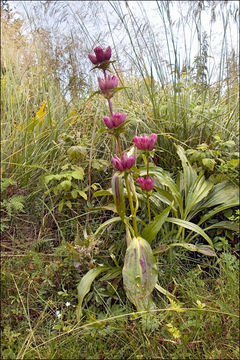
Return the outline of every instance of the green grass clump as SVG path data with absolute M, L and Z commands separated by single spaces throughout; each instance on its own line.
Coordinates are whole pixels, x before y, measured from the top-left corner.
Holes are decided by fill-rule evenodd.
M 68 359 L 70 355 L 72 359 L 84 358 L 89 359 L 102 357 L 121 358 L 151 358 L 155 357 L 180 359 L 178 358 L 214 359 L 219 358 L 234 359 L 238 358 L 237 338 L 239 333 L 238 322 L 238 309 L 239 305 L 238 294 L 238 261 L 235 256 L 223 252 L 216 262 L 204 260 L 194 264 L 191 258 L 187 258 L 183 261 L 178 257 L 174 265 L 174 276 L 171 278 L 167 259 L 163 256 L 161 268 L 165 278 L 163 282 L 176 296 L 175 302 L 155 293 L 159 310 L 155 313 L 159 324 L 154 331 L 144 332 L 139 325 L 140 318 L 123 296 L 121 289 L 111 291 L 107 281 L 94 284 L 91 290 L 87 306 L 84 310 L 84 317 L 80 323 L 76 323 L 75 310 L 77 303 L 75 287 L 79 278 L 70 260 L 57 252 L 47 254 L 30 250 L 21 255 L 3 252 L 1 284 L 3 305 L 2 312 L 2 354 L 4 359 L 21 358 L 35 358 Z

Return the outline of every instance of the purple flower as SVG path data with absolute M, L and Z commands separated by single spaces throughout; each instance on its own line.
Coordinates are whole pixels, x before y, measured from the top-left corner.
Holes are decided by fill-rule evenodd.
M 109 90 L 113 90 L 118 84 L 118 78 L 115 76 L 111 76 L 109 75 L 105 78 L 107 79 L 103 79 L 99 77 L 98 76 L 98 80 L 99 86 L 103 94 L 108 96 L 109 94 Z
M 123 113 L 121 114 L 117 112 L 115 113 L 114 114 L 112 120 L 115 127 L 117 127 L 121 124 L 126 120 L 126 113 Z
M 153 150 L 154 147 L 156 143 L 157 139 L 157 135 L 154 133 L 152 133 L 149 137 L 149 141 L 148 148 L 150 151 Z
M 111 57 L 111 48 L 109 45 L 105 51 L 99 46 L 94 49 L 94 51 L 95 55 L 89 54 L 88 55 L 89 58 L 91 62 L 95 65 L 101 64 L 103 62 L 108 61 Z
M 116 156 L 112 158 L 112 161 L 113 165 L 117 170 L 122 171 L 124 170 L 121 160 L 122 159 L 120 159 Z
M 124 153 L 121 159 L 116 156 L 112 158 L 112 161 L 113 165 L 117 170 L 122 171 L 129 169 L 134 165 L 135 161 L 135 156 L 133 155 L 128 156 L 127 153 Z
M 114 113 L 112 118 L 110 118 L 107 116 L 103 116 L 103 120 L 106 126 L 110 129 L 114 128 L 112 127 L 117 127 L 123 123 L 126 119 L 126 114 L 124 113 L 121 114 L 117 112 L 118 113 Z
M 114 127 L 114 123 L 113 123 L 112 119 L 111 119 L 107 116 L 103 116 L 103 120 L 106 126 L 110 129 L 112 129 Z
M 124 169 L 130 169 L 133 165 L 135 161 L 135 156 L 133 155 L 131 155 L 128 157 L 127 153 L 124 153 L 122 157 L 122 164 Z
M 145 177 L 139 177 L 138 179 L 137 177 L 137 182 L 138 182 L 142 190 L 149 191 L 151 191 L 153 189 L 154 185 L 154 178 L 149 177 L 143 178 Z
M 155 144 L 157 140 L 157 135 L 153 133 L 148 138 L 145 133 L 142 137 L 135 136 L 132 141 L 134 142 L 136 147 L 140 150 L 149 150 L 149 151 L 153 150 Z

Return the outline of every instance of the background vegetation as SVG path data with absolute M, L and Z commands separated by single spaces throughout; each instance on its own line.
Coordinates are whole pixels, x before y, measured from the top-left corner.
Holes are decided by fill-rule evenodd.
M 110 198 L 93 197 L 94 191 L 108 188 L 112 177 L 111 157 L 115 150 L 111 138 L 106 135 L 102 117 L 108 111 L 104 98 L 89 96 L 97 89 L 96 72 L 92 71 L 87 55 L 94 47 L 110 45 L 113 49 L 114 69 L 126 90 L 117 93 L 113 100 L 116 111 L 126 112 L 131 122 L 123 140 L 125 148 L 129 147 L 135 134 L 155 132 L 159 135 L 154 163 L 168 172 L 174 180 L 182 167 L 174 145 L 182 145 L 192 166 L 215 184 L 226 181 L 237 187 L 239 170 L 239 134 L 238 23 L 239 9 L 236 2 L 208 1 L 154 1 L 156 24 L 143 2 L 96 1 L 72 2 L 40 2 L 22 2 L 20 16 L 6 2 L 2 2 L 1 9 L 2 41 L 1 50 L 1 224 L 2 268 L 1 279 L 2 301 L 2 355 L 4 359 L 114 358 L 235 359 L 239 357 L 238 341 L 239 331 L 238 327 L 239 235 L 236 228 L 239 223 L 239 210 L 235 208 L 223 210 L 210 220 L 208 227 L 223 221 L 231 221 L 233 225 L 229 230 L 212 228 L 207 232 L 214 244 L 217 256 L 212 258 L 183 249 L 161 254 L 158 258 L 160 285 L 175 295 L 174 301 L 158 293 L 154 294 L 159 310 L 156 314 L 158 325 L 156 329 L 146 332 L 141 328 L 139 319 L 124 294 L 120 277 L 103 277 L 94 283 L 84 302 L 84 317 L 80 323 L 76 322 L 77 286 L 82 276 L 90 269 L 100 264 L 108 266 L 120 265 L 126 249 L 124 228 L 121 224 L 111 225 L 96 238 L 92 235 L 102 223 L 112 217 Z M 78 258 L 74 257 L 74 249 L 78 249 Z

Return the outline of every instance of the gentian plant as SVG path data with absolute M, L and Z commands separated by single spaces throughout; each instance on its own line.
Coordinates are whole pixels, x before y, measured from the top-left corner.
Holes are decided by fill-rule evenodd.
M 112 163 L 114 171 L 111 183 L 111 191 L 103 190 L 96 192 L 93 196 L 112 195 L 114 200 L 115 208 L 119 216 L 108 220 L 98 228 L 94 235 L 95 237 L 104 227 L 119 221 L 124 223 L 126 230 L 126 242 L 127 248 L 124 260 L 124 265 L 121 271 L 125 291 L 128 298 L 135 306 L 137 310 L 144 313 L 142 318 L 145 326 L 152 328 L 157 321 L 152 312 L 156 307 L 152 298 L 152 293 L 155 288 L 167 296 L 171 303 L 174 296 L 157 284 L 158 272 L 156 261 L 154 255 L 176 246 L 180 246 L 190 251 L 196 251 L 209 256 L 215 256 L 213 242 L 204 230 L 215 228 L 232 228 L 232 224 L 224 222 L 202 229 L 200 225 L 218 212 L 239 205 L 239 196 L 238 189 L 224 182 L 216 185 L 206 180 L 204 174 L 198 174 L 188 161 L 181 146 L 177 146 L 177 153 L 182 163 L 183 172 L 180 172 L 176 183 L 165 170 L 149 163 L 157 141 L 157 135 L 153 133 L 148 135 L 136 136 L 132 139 L 133 145 L 129 151 L 123 151 L 121 143 L 121 136 L 129 122 L 126 113 L 114 112 L 111 98 L 123 87 L 118 87 L 119 79 L 114 75 L 107 75 L 111 62 L 111 48 L 109 47 L 105 50 L 97 46 L 94 50 L 95 55 L 89 54 L 89 58 L 95 68 L 103 72 L 103 78 L 98 77 L 99 90 L 95 92 L 104 96 L 107 101 L 109 113 L 103 116 L 103 121 L 109 134 L 114 137 L 116 144 L 116 153 L 112 157 Z M 77 310 L 78 320 L 82 315 L 81 308 L 84 296 L 89 292 L 93 280 L 100 274 L 105 271 L 119 274 L 119 267 L 114 269 L 106 266 L 92 268 L 81 280 L 78 286 L 78 298 L 79 302 Z M 142 222 L 137 215 L 140 198 L 147 204 L 148 222 L 140 233 Z M 171 243 L 168 245 L 154 249 L 154 254 L 151 246 L 160 231 L 163 239 Z M 197 236 L 204 238 L 208 245 L 200 244 L 195 245 L 188 243 Z M 190 221 L 193 217 L 200 213 L 203 209 L 205 213 L 197 225 Z M 136 165 L 139 153 L 144 161 L 144 166 L 138 169 Z M 175 217 L 169 217 L 170 211 Z M 151 219 L 152 212 L 156 216 Z M 166 208 L 162 208 L 162 204 L 166 206 Z
M 89 54 L 88 56 L 93 65 L 95 65 L 93 69 L 98 69 L 102 71 L 103 77 L 98 77 L 99 93 L 103 95 L 106 99 L 108 104 L 109 114 L 103 115 L 103 121 L 109 133 L 115 138 L 117 154 L 113 154 L 112 159 L 112 163 L 113 167 L 116 171 L 112 178 L 112 193 L 116 209 L 120 218 L 124 223 L 126 227 L 126 234 L 127 248 L 122 271 L 123 281 L 125 291 L 128 298 L 135 306 L 138 311 L 149 311 L 155 308 L 151 294 L 157 282 L 158 274 L 156 262 L 151 247 L 147 241 L 139 235 L 137 213 L 139 204 L 135 186 L 134 178 L 147 197 L 149 217 L 149 221 L 151 220 L 149 200 L 149 194 L 154 190 L 154 178 L 149 176 L 149 158 L 157 140 L 157 135 L 153 134 L 140 136 L 135 136 L 132 141 L 135 146 L 135 151 L 139 151 L 143 152 L 146 158 L 146 176 L 137 177 L 138 172 L 135 164 L 136 160 L 133 152 L 134 147 L 128 152 L 122 151 L 121 139 L 121 135 L 125 130 L 125 126 L 127 122 L 127 113 L 114 112 L 111 99 L 119 88 L 117 87 L 119 82 L 117 76 L 108 74 L 110 64 L 111 52 L 110 46 L 105 50 L 99 47 L 94 49 L 95 55 Z M 127 214 L 126 198 L 128 202 L 130 210 L 130 217 Z M 82 286 L 80 283 L 79 289 L 82 293 Z M 80 307 L 77 315 L 81 314 Z

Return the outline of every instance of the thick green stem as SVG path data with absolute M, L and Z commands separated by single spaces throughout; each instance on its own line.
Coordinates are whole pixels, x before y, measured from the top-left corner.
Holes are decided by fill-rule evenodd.
M 149 154 L 147 154 L 147 179 L 149 176 Z
M 120 140 L 119 134 L 117 137 L 116 135 L 116 139 L 118 150 L 118 151 L 121 159 L 122 155 L 122 152 Z
M 149 224 L 151 221 L 151 216 L 150 207 L 149 194 L 147 194 L 147 200 L 148 214 Z
M 138 235 L 138 230 L 137 226 L 136 215 L 134 209 L 132 196 L 130 187 L 128 179 L 128 174 L 125 172 L 124 176 L 127 190 L 129 202 L 132 218 L 133 222 L 133 226 L 136 238 Z

